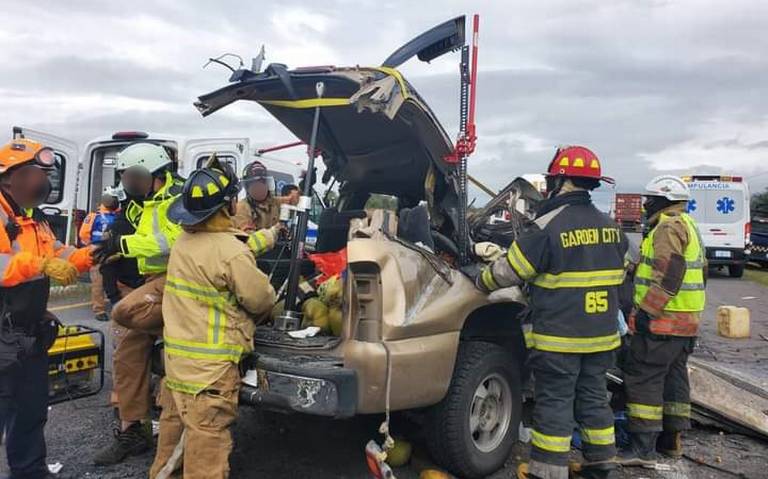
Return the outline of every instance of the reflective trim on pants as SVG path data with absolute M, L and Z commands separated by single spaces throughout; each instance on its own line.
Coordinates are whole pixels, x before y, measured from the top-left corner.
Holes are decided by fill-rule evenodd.
M 658 406 L 634 403 L 627 403 L 627 408 L 628 416 L 636 418 L 657 421 L 661 421 L 663 418 L 663 406 Z
M 552 436 L 544 434 L 534 429 L 532 431 L 532 445 L 546 451 L 558 453 L 565 453 L 570 452 L 571 436 Z
M 585 428 L 581 429 L 583 441 L 595 445 L 611 445 L 615 444 L 615 435 L 614 426 L 612 425 L 606 428 L 597 429 Z
M 663 406 L 663 414 L 670 416 L 678 416 L 682 417 L 689 418 L 691 414 L 691 407 L 689 403 L 671 402 L 665 402 Z

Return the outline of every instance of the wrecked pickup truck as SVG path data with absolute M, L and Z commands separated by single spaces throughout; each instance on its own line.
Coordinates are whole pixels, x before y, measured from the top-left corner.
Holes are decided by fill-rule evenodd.
M 257 102 L 301 140 L 309 144 L 315 107 L 322 108 L 316 144 L 326 168 L 324 183 L 332 178 L 340 185 L 337 203 L 320 214 L 317 252 L 346 250 L 347 265 L 343 275 L 342 326 L 340 335 L 295 339 L 270 324 L 257 328 L 254 360 L 249 374 L 259 379 L 243 384 L 240 403 L 280 410 L 343 418 L 364 414 L 409 410 L 423 415 L 430 452 L 439 464 L 461 477 L 482 477 L 502 467 L 517 437 L 521 411 L 521 372 L 525 350 L 518 316 L 525 306 L 522 292 L 515 287 L 486 296 L 458 268 L 459 193 L 455 186 L 456 165 L 444 160 L 454 146 L 431 109 L 396 68 L 414 55 L 427 61 L 464 43 L 464 17 L 456 18 L 427 32 L 399 49 L 379 67 L 311 67 L 290 70 L 283 64 L 271 64 L 262 72 L 236 70 L 227 86 L 200 97 L 195 106 L 206 116 L 239 100 Z M 486 231 L 489 216 L 510 205 L 510 201 L 495 199 L 490 207 L 473 217 L 469 228 L 473 241 L 491 240 L 508 245 L 514 239 L 514 229 Z M 397 198 L 397 212 L 365 210 L 367 200 L 375 193 Z M 378 215 L 385 218 L 376 228 L 349 228 Z M 524 188 L 515 183 L 501 193 L 503 199 Z M 319 81 L 325 84 L 325 96 L 318 98 L 314 88 Z M 521 214 L 512 206 L 512 215 Z

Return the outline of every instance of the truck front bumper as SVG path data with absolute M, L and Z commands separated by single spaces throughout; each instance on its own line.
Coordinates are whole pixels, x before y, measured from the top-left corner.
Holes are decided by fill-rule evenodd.
M 327 358 L 293 353 L 289 354 L 282 353 L 259 353 L 244 377 L 240 393 L 240 402 L 246 404 L 287 412 L 295 412 L 340 418 L 350 417 L 356 414 L 357 398 L 357 379 L 355 371 L 343 367 L 337 358 Z

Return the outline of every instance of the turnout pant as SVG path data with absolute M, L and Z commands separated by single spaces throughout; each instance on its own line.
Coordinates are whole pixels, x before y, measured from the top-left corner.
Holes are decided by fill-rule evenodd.
M 637 334 L 632 336 L 624 368 L 624 376 L 627 399 L 627 408 L 629 423 L 629 430 L 633 432 L 679 432 L 690 428 L 690 390 L 687 366 L 688 356 L 692 353 L 696 338 L 689 337 L 657 336 Z
M 157 337 L 162 335 L 162 296 L 166 276 L 156 276 L 138 288 L 132 291 L 116 304 L 113 310 L 112 317 L 115 323 L 125 328 L 124 333 L 114 353 L 113 366 L 113 390 L 117 400 L 120 419 L 127 422 L 140 421 L 148 418 L 151 405 L 150 380 L 152 348 Z
M 614 418 L 607 395 L 606 371 L 613 366 L 615 353 L 611 351 L 586 354 L 550 352 L 535 350 L 531 354 L 531 363 L 535 380 L 535 401 L 533 423 L 531 459 L 542 463 L 565 467 L 568 463 L 572 434 L 577 424 L 581 431 L 583 455 L 587 461 L 603 461 L 616 456 L 614 425 Z
M 163 381 L 159 402 L 162 409 L 156 456 L 150 471 L 149 479 L 156 479 L 161 470 L 174 471 L 183 468 L 183 479 L 225 479 L 229 477 L 229 456 L 232 449 L 232 440 L 229 428 L 236 418 L 240 380 L 238 366 L 233 363 L 226 373 L 207 389 L 195 395 L 168 389 Z M 179 458 L 179 451 L 183 452 Z
M 101 274 L 99 265 L 94 265 L 90 270 L 91 290 L 92 310 L 95 315 L 106 313 L 106 300 L 103 285 L 103 279 Z
M 12 479 L 36 479 L 46 477 L 48 471 L 46 463 L 46 447 L 44 435 L 44 427 L 47 421 L 48 399 L 48 358 L 46 352 L 39 350 L 25 358 L 18 364 L 0 374 L 0 434 L 5 433 L 5 443 L 8 463 Z

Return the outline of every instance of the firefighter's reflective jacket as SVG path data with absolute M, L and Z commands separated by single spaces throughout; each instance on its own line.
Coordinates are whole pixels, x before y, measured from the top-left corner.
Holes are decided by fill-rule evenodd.
M 588 192 L 578 191 L 564 194 L 544 203 L 532 228 L 513 242 L 506 255 L 484 269 L 478 278 L 478 286 L 488 291 L 525 283 L 529 284 L 532 326 L 532 334 L 526 334 L 526 343 L 538 350 L 571 353 L 589 353 L 612 350 L 619 346 L 620 338 L 617 331 L 618 289 L 625 277 L 625 258 L 628 246 L 627 239 L 615 223 L 593 205 Z
M 81 272 L 87 271 L 92 264 L 89 247 L 76 249 L 57 240 L 53 232 L 40 213 L 35 211 L 22 211 L 0 192 L 0 298 L 7 313 L 15 325 L 22 326 L 26 323 L 41 319 L 47 306 L 50 283 L 49 278 L 42 274 L 43 263 L 46 258 L 56 257 L 67 260 Z
M 121 237 L 121 251 L 123 256 L 137 259 L 140 274 L 156 274 L 165 272 L 171 247 L 182 230 L 180 226 L 168 220 L 167 211 L 171 203 L 181 193 L 182 181 L 166 171 L 165 184 L 150 200 L 144 201 L 135 233 Z
M 230 227 L 226 232 L 215 226 L 215 220 L 206 224 L 203 230 L 194 232 L 186 231 L 181 234 L 173 248 L 169 263 L 163 301 L 166 382 L 169 388 L 186 393 L 196 394 L 212 384 L 246 353 L 252 351 L 256 321 L 263 320 L 273 308 L 275 293 L 266 275 L 258 269 L 254 256 L 246 244 L 248 236 Z
M 684 212 L 685 204 L 680 204 L 667 208 L 651 218 L 650 223 L 653 228 L 643 241 L 641 248 L 641 257 L 635 275 L 635 293 L 634 300 L 636 307 L 648 313 L 640 319 L 648 324 L 639 324 L 636 316 L 630 319 L 631 330 L 660 335 L 685 336 L 697 336 L 701 314 L 705 308 L 705 277 L 706 265 L 705 252 L 699 232 L 694 220 Z

